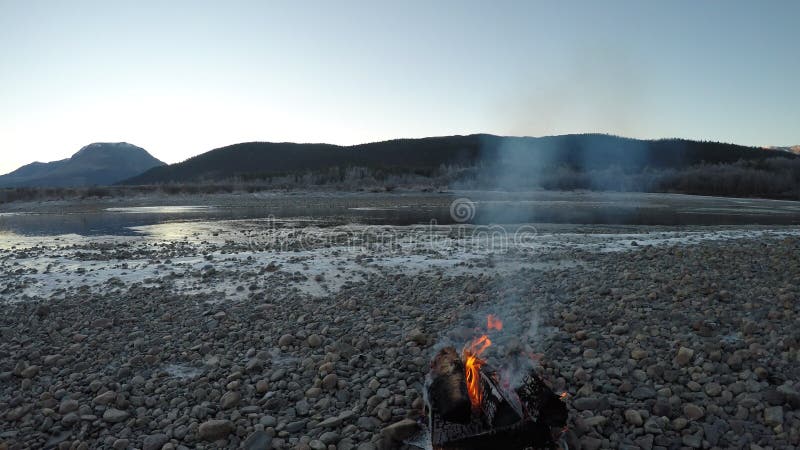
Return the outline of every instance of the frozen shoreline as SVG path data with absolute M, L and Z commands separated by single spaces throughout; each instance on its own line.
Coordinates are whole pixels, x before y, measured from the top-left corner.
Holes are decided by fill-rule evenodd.
M 103 292 L 111 282 L 126 285 L 157 286 L 167 281 L 176 294 L 211 294 L 221 302 L 246 300 L 250 290 L 247 285 L 254 280 L 265 285 L 280 284 L 282 289 L 294 289 L 313 297 L 335 294 L 347 283 L 361 282 L 373 274 L 402 273 L 407 275 L 438 273 L 447 276 L 482 274 L 501 275 L 524 269 L 545 271 L 582 264 L 585 254 L 613 252 L 635 252 L 648 247 L 690 246 L 719 241 L 757 240 L 772 242 L 783 238 L 800 236 L 800 227 L 708 227 L 678 231 L 666 231 L 663 227 L 633 233 L 623 227 L 610 233 L 607 226 L 595 231 L 589 226 L 577 232 L 569 228 L 562 233 L 550 228 L 542 231 L 528 225 L 529 236 L 518 238 L 519 227 L 443 226 L 339 226 L 320 228 L 312 226 L 284 226 L 245 220 L 175 223 L 133 227 L 138 236 L 86 236 L 26 237 L 7 234 L 0 251 L 4 284 L 18 286 L 11 295 L 4 296 L 3 303 L 25 300 L 41 300 L 83 286 L 91 292 Z M 211 283 L 207 282 L 209 271 L 228 275 Z

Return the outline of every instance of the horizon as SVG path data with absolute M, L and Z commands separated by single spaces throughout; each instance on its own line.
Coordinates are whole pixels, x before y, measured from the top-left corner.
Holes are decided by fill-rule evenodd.
M 728 3 L 722 11 L 712 2 L 677 2 L 654 6 L 625 0 L 604 5 L 578 1 L 566 7 L 541 2 L 467 3 L 376 5 L 367 2 L 292 4 L 241 1 L 224 7 L 210 2 L 174 2 L 159 10 L 155 2 L 107 4 L 88 0 L 65 5 L 55 1 L 29 4 L 0 0 L 0 58 L 6 68 L 0 75 L 5 94 L 0 109 L 0 174 L 33 162 L 64 160 L 90 142 L 127 142 L 139 146 L 169 165 L 213 149 L 242 142 L 326 143 L 346 146 L 397 139 L 478 134 L 538 137 L 552 135 L 599 133 L 641 139 L 683 139 L 723 142 L 754 147 L 788 147 L 800 144 L 800 82 L 792 74 L 800 72 L 800 61 L 791 29 L 800 9 L 798 2 Z

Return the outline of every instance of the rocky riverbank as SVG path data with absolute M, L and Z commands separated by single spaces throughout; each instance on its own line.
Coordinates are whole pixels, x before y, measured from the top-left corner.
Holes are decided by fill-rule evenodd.
M 465 342 L 487 311 L 499 315 L 509 324 L 492 357 L 502 358 L 503 344 L 522 346 L 541 356 L 539 371 L 558 389 L 568 392 L 570 448 L 793 448 L 800 445 L 800 332 L 796 326 L 800 308 L 800 240 L 791 228 L 769 232 L 747 229 L 731 238 L 703 239 L 704 230 L 683 235 L 609 232 L 543 237 L 540 246 L 519 245 L 489 252 L 457 242 L 452 229 L 437 230 L 453 245 L 434 247 L 407 246 L 403 240 L 377 243 L 362 231 L 357 255 L 321 236 L 343 230 L 281 231 L 282 240 L 253 241 L 239 225 L 181 238 L 145 239 L 138 237 L 61 242 L 27 241 L 1 252 L 3 312 L 0 323 L 0 448 L 259 448 L 370 449 L 382 445 L 381 429 L 417 414 L 422 405 L 422 383 L 434 350 L 445 341 Z

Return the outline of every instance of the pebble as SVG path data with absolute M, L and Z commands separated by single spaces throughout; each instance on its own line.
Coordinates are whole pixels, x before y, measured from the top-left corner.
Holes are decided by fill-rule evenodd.
M 702 444 L 702 439 L 700 436 L 693 434 L 687 434 L 682 436 L 682 443 L 688 447 L 693 448 L 701 448 Z
M 222 396 L 220 400 L 220 405 L 222 409 L 230 409 L 238 405 L 241 399 L 241 394 L 235 391 L 229 391 Z
M 321 434 L 319 438 L 321 441 L 327 445 L 332 445 L 337 443 L 340 439 L 339 433 L 331 431 L 328 431 Z
M 336 374 L 330 373 L 323 378 L 322 383 L 322 387 L 327 390 L 332 390 L 336 388 L 338 383 L 338 378 Z
M 572 406 L 579 411 L 593 410 L 597 408 L 599 404 L 599 399 L 592 397 L 585 397 L 576 399 L 572 402 Z
M 692 359 L 694 355 L 694 350 L 686 347 L 680 347 L 675 357 L 675 362 L 680 366 L 686 366 Z
M 772 426 L 777 426 L 783 424 L 784 420 L 783 408 L 780 406 L 773 406 L 764 409 L 764 420 L 767 425 Z
M 115 423 L 119 423 L 125 421 L 129 416 L 128 412 L 113 408 L 110 408 L 105 410 L 103 414 L 103 418 L 106 422 Z
M 333 428 L 338 427 L 342 424 L 342 419 L 338 417 L 333 417 L 326 419 L 318 423 L 317 426 L 323 428 Z
M 289 422 L 286 426 L 286 430 L 290 433 L 295 433 L 305 428 L 306 421 L 300 420 L 298 421 Z
M 75 411 L 77 411 L 80 405 L 78 401 L 70 399 L 67 399 L 62 401 L 57 412 L 62 415 Z
M 272 438 L 269 434 L 262 430 L 257 430 L 249 435 L 242 443 L 242 448 L 246 450 L 267 450 L 271 448 Z
M 308 337 L 307 342 L 310 348 L 317 348 L 321 346 L 322 344 L 322 339 L 319 335 L 315 334 L 313 334 Z
M 703 417 L 705 413 L 703 408 L 691 403 L 690 403 L 683 406 L 683 412 L 687 419 L 692 420 L 697 420 Z
M 280 337 L 280 338 L 278 342 L 278 345 L 282 347 L 286 347 L 291 346 L 294 342 L 294 336 L 293 336 L 289 334 L 285 334 Z
M 627 409 L 624 414 L 627 422 L 635 426 L 640 426 L 644 423 L 641 415 L 637 410 Z
M 213 441 L 225 438 L 234 430 L 234 424 L 229 420 L 221 420 L 215 419 L 213 420 L 209 420 L 200 424 L 198 428 L 198 434 L 201 440 Z
M 641 386 L 634 389 L 630 394 L 631 397 L 638 400 L 642 400 L 654 398 L 656 395 L 655 389 L 645 386 Z
M 144 438 L 142 450 L 161 450 L 164 445 L 170 440 L 165 434 L 153 434 L 155 435 L 150 435 Z
M 26 368 L 21 371 L 20 376 L 23 378 L 29 379 L 34 377 L 39 373 L 40 367 L 36 365 L 33 365 Z
M 112 391 L 107 391 L 101 394 L 100 394 L 93 398 L 92 403 L 96 405 L 104 405 L 102 406 L 108 405 L 115 401 L 116 397 L 116 393 Z
M 714 382 L 710 382 L 705 385 L 704 390 L 706 394 L 710 396 L 715 397 L 720 395 L 722 391 L 720 384 Z

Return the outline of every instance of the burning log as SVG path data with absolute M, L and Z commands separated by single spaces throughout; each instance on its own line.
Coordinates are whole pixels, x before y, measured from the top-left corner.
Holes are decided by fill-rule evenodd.
M 434 407 L 437 415 L 450 422 L 461 423 L 469 423 L 471 416 L 471 404 L 467 390 L 464 365 L 455 349 L 451 347 L 446 347 L 437 354 L 433 361 L 431 369 L 431 383 L 429 387 L 429 396 Z
M 437 354 L 432 365 L 428 412 L 432 447 L 440 450 L 519 449 L 558 449 L 556 442 L 567 422 L 567 407 L 561 400 L 534 372 L 530 372 L 519 387 L 513 388 L 502 383 L 497 372 L 477 356 L 481 353 L 464 352 L 462 361 L 453 347 L 447 347 Z M 488 346 L 486 340 L 475 340 Z
M 492 370 L 489 366 L 484 365 L 480 368 L 479 373 L 481 378 L 480 385 L 483 392 L 481 396 L 483 400 L 480 405 L 481 412 L 483 413 L 486 423 L 493 427 L 503 427 L 512 425 L 520 421 L 524 418 L 524 413 L 522 405 L 516 396 L 504 389 L 500 388 L 497 373 Z

